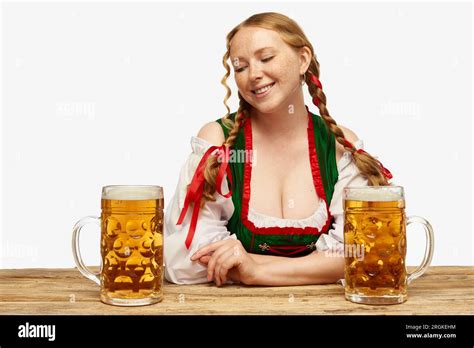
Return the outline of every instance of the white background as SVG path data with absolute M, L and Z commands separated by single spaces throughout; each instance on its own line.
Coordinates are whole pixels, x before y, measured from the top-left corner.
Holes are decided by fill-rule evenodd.
M 432 223 L 437 237 L 433 265 L 473 265 L 472 212 L 472 5 L 468 3 L 244 3 L 53 3 L 4 3 L 2 7 L 2 139 L 2 191 L 0 268 L 72 267 L 71 234 L 74 223 L 84 215 L 99 215 L 101 187 L 108 184 L 156 184 L 164 187 L 166 205 L 174 192 L 180 168 L 190 152 L 190 136 L 196 134 L 202 125 L 225 114 L 223 99 L 226 92 L 219 82 L 225 72 L 221 62 L 225 49 L 225 35 L 236 25 L 254 13 L 274 11 L 288 15 L 299 23 L 314 46 L 321 68 L 321 78 L 328 100 L 328 108 L 337 122 L 350 128 L 364 141 L 366 150 L 379 157 L 395 176 L 395 183 L 406 187 L 407 213 L 424 216 Z M 95 225 L 83 230 L 82 251 L 86 264 L 99 264 L 99 231 Z M 424 237 L 421 229 L 413 228 L 408 237 L 408 265 L 418 264 L 423 255 Z M 230 105 L 235 112 L 237 103 L 235 83 L 230 79 L 233 95 Z M 312 111 L 319 113 L 306 93 L 306 101 Z

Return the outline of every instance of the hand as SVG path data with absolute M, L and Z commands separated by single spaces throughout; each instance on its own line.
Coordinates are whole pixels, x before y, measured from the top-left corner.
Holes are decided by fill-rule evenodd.
M 208 270 L 208 274 L 207 278 L 210 282 L 213 278 L 217 286 L 224 284 L 228 278 L 232 280 L 247 284 L 251 283 L 255 276 L 257 265 L 253 258 L 249 256 L 247 252 L 239 240 L 229 239 L 210 244 L 200 249 L 190 257 L 192 261 L 199 260 L 200 263 L 207 264 Z

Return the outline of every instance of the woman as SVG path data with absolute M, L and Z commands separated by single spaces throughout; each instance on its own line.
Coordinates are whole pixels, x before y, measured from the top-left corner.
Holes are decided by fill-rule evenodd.
M 255 285 L 290 285 L 332 283 L 343 277 L 344 257 L 333 257 L 325 251 L 341 247 L 343 239 L 342 189 L 346 186 L 387 185 L 391 174 L 378 161 L 362 150 L 362 143 L 352 131 L 335 123 L 326 106 L 326 98 L 319 80 L 320 70 L 312 46 L 299 26 L 292 19 L 277 13 L 261 13 L 252 16 L 240 24 L 227 35 L 227 51 L 222 60 L 227 72 L 221 82 L 228 90 L 224 102 L 228 111 L 225 117 L 205 125 L 191 141 L 193 152 L 183 167 L 176 192 L 166 213 L 165 228 L 165 273 L 168 280 L 176 283 L 187 284 L 214 281 L 219 286 L 229 281 Z M 230 74 L 229 59 L 232 63 L 240 103 L 237 112 L 231 114 L 226 102 L 232 93 L 225 82 Z M 305 104 L 302 87 L 305 83 L 321 116 L 311 113 Z M 245 160 L 238 156 L 231 157 L 233 151 L 245 151 Z

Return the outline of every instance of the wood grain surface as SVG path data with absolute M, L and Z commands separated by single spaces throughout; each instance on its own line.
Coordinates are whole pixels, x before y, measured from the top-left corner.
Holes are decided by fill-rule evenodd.
M 194 285 L 179 285 L 164 283 L 164 300 L 156 304 L 139 307 L 120 307 L 103 304 L 99 299 L 99 286 L 82 276 L 77 269 L 8 269 L 0 270 L 0 314 L 9 315 L 21 314 L 44 315 L 130 315 L 207 315 L 211 314 L 230 315 L 316 315 L 345 315 L 349 314 L 366 315 L 437 315 L 474 314 L 474 267 L 443 266 L 430 268 L 426 274 L 412 283 L 409 288 L 408 299 L 404 304 L 385 306 L 374 306 L 355 304 L 345 300 L 343 287 L 339 284 L 280 287 L 259 287 L 239 285 L 228 285 L 218 288 L 213 283 Z

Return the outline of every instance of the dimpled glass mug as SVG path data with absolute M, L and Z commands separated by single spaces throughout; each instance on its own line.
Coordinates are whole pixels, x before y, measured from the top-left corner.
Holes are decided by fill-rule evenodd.
M 136 306 L 152 304 L 162 300 L 163 270 L 163 191 L 161 187 L 141 185 L 136 186 L 120 185 L 102 187 L 101 217 L 88 216 L 78 221 L 74 227 L 72 242 L 73 255 L 79 271 L 87 278 L 100 285 L 100 300 L 107 304 L 125 306 Z M 85 265 L 81 257 L 79 246 L 79 238 L 82 227 L 89 223 L 95 223 L 101 226 L 101 268 L 98 274 L 91 272 Z
M 344 192 L 344 240 L 345 262 L 345 298 L 353 302 L 367 304 L 393 304 L 405 302 L 407 298 L 407 287 L 410 282 L 423 274 L 428 268 L 432 258 L 434 246 L 433 230 L 429 222 L 422 218 L 414 216 L 406 218 L 405 213 L 405 203 L 403 186 L 379 186 L 377 187 L 345 187 Z M 407 274 L 405 262 L 407 246 L 406 239 L 406 226 L 412 223 L 418 223 L 422 225 L 426 233 L 426 245 L 424 258 L 421 264 L 414 272 Z

